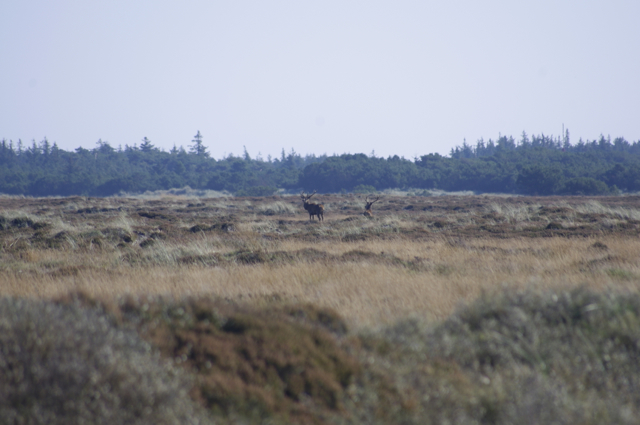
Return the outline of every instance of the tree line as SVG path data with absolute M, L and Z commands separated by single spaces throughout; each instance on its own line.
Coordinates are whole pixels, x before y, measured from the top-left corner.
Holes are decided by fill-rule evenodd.
M 640 191 L 640 141 L 631 143 L 622 138 L 610 139 L 603 136 L 596 140 L 570 143 L 568 130 L 560 139 L 543 135 L 529 137 L 525 132 L 519 140 L 502 135 L 496 140 L 478 140 L 475 145 L 465 143 L 452 149 L 448 157 L 434 153 L 408 159 L 396 155 L 385 158 L 362 154 L 322 155 L 301 155 L 292 150 L 276 158 L 251 157 L 245 148 L 243 155 L 215 159 L 211 157 L 199 131 L 187 149 L 175 146 L 168 152 L 157 148 L 146 137 L 137 145 L 114 148 L 108 142 L 99 140 L 93 149 L 78 148 L 73 151 L 65 151 L 45 139 L 27 146 L 2 139 L 0 146 L 0 193 L 33 196 L 109 196 L 124 192 L 130 193 L 177 188 L 188 186 L 195 189 L 225 190 L 240 196 L 256 196 L 271 195 L 279 189 L 326 192 L 375 191 L 393 188 L 431 189 L 536 195 L 598 195 Z

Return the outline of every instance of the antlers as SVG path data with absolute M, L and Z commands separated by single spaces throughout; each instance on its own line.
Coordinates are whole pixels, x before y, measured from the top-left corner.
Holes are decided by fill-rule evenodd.
M 367 196 L 366 199 L 367 206 L 366 209 L 369 209 L 373 203 L 377 202 L 380 198 L 380 196 L 376 197 L 375 199 L 371 201 L 369 200 L 369 196 Z
M 301 192 L 301 199 L 306 203 L 310 198 L 316 194 L 316 190 L 314 190 L 314 192 L 310 195 L 306 196 L 304 195 L 304 191 Z
M 380 196 L 379 196 L 372 200 L 369 200 L 369 196 L 367 196 L 366 199 L 366 203 L 364 215 L 368 217 L 372 217 L 372 205 L 380 199 Z

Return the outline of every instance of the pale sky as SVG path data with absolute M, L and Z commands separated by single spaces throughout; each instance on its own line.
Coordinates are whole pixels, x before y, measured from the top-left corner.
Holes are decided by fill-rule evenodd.
M 214 159 L 230 153 L 241 156 L 244 145 L 251 156 L 279 156 L 282 149 L 307 154 L 372 153 L 384 157 L 395 154 L 409 158 L 430 153 L 448 154 L 452 147 L 509 134 L 519 139 L 522 132 L 559 136 L 563 125 L 570 130 L 572 143 L 606 135 L 640 141 L 640 0 L 581 0 L 317 1 L 109 0 L 56 1 L 6 0 L 0 2 L 0 137 L 29 144 L 47 138 L 63 149 L 93 148 L 99 138 L 115 147 L 137 144 L 146 136 L 158 147 L 168 150 L 174 145 L 187 147 L 198 130 Z

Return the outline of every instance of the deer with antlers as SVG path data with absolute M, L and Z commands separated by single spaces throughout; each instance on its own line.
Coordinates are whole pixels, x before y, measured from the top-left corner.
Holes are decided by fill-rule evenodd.
M 369 196 L 367 196 L 366 199 L 366 203 L 365 210 L 363 215 L 367 217 L 371 217 L 373 216 L 372 209 L 372 205 L 380 199 L 380 196 L 379 196 L 372 200 L 369 200 Z
M 308 202 L 311 197 L 315 195 L 316 191 L 315 191 L 310 195 L 305 195 L 303 191 L 301 194 L 301 198 L 303 202 L 304 209 L 307 210 L 310 216 L 310 220 L 313 220 L 313 216 L 317 216 L 319 221 L 323 221 L 324 205 L 310 202 Z

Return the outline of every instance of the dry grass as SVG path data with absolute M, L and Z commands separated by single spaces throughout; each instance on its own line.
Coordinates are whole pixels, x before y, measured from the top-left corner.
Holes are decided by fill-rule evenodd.
M 308 245 L 303 242 L 286 242 L 239 252 L 255 254 L 255 264 L 246 264 L 236 259 L 238 249 L 218 245 L 220 241 L 203 239 L 185 247 L 155 244 L 138 261 L 145 265 L 133 265 L 114 254 L 80 259 L 63 251 L 27 251 L 13 263 L 4 263 L 2 295 L 56 297 L 72 290 L 81 290 L 96 297 L 116 297 L 126 294 L 139 295 L 143 294 L 181 296 L 210 295 L 249 303 L 284 302 L 307 302 L 334 309 L 354 327 L 367 327 L 390 323 L 412 314 L 426 315 L 432 319 L 442 319 L 449 315 L 458 303 L 471 301 L 484 291 L 501 291 L 507 288 L 563 289 L 580 286 L 596 289 L 638 289 L 640 270 L 637 255 L 640 251 L 640 240 L 616 238 L 592 239 L 539 239 L 450 241 L 410 242 L 395 241 L 335 244 L 324 242 L 312 245 L 316 251 L 306 252 Z M 198 257 L 201 263 L 185 264 L 181 259 Z M 292 257 L 279 261 L 277 253 L 293 253 Z M 251 257 L 239 257 L 251 262 Z M 204 265 L 208 258 L 212 264 Z
M 636 371 L 640 338 L 635 329 L 640 316 L 640 197 L 542 198 L 482 196 L 424 196 L 389 192 L 375 205 L 373 218 L 363 217 L 364 195 L 322 196 L 327 220 L 310 222 L 298 196 L 259 198 L 195 198 L 185 194 L 165 193 L 160 197 L 94 199 L 81 197 L 41 199 L 0 197 L 0 294 L 8 308 L 19 304 L 26 311 L 47 310 L 51 304 L 73 304 L 79 318 L 88 307 L 87 327 L 98 310 L 111 324 L 106 333 L 135 330 L 163 356 L 197 377 L 190 398 L 216 415 L 216 423 L 586 423 L 632 423 L 637 412 Z M 9 334 L 19 336 L 22 323 L 14 313 L 0 319 Z M 89 371 L 92 353 L 73 361 Z M 60 343 L 60 356 L 70 347 L 53 335 L 52 345 Z M 629 375 L 609 373 L 608 365 L 624 369 Z M 141 371 L 157 378 L 163 376 L 161 364 L 156 371 Z M 126 390 L 143 393 L 149 389 L 132 387 Z M 51 403 L 46 393 L 41 401 Z
M 560 198 L 436 197 L 394 197 L 387 195 L 380 202 L 373 220 L 358 214 L 359 197 L 331 198 L 327 222 L 319 223 L 306 220 L 297 197 L 214 199 L 195 204 L 177 197 L 163 200 L 62 198 L 49 200 L 3 198 L 0 280 L 0 295 L 55 297 L 76 289 L 98 297 L 147 294 L 180 297 L 187 295 L 209 295 L 251 304 L 306 302 L 334 309 L 355 328 L 385 325 L 414 314 L 440 320 L 448 316 L 459 303 L 471 301 L 484 291 L 501 291 L 507 288 L 562 289 L 583 286 L 595 289 L 637 289 L 640 273 L 636 255 L 640 252 L 638 199 L 632 198 Z

